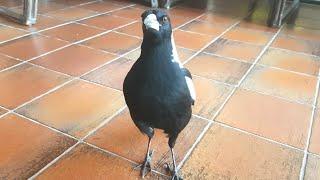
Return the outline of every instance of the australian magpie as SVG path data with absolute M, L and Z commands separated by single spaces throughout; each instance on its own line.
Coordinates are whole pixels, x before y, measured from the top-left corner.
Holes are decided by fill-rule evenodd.
M 170 19 L 166 13 L 159 9 L 148 9 L 141 15 L 143 23 L 143 41 L 141 47 L 141 54 L 128 73 L 124 81 L 123 88 L 126 103 L 129 109 L 132 120 L 141 132 L 145 134 L 149 137 L 148 147 L 146 157 L 141 169 L 141 174 L 143 178 L 151 168 L 150 164 L 152 153 L 150 150 L 151 140 L 154 135 L 154 128 L 162 129 L 167 134 L 169 139 L 168 143 L 171 151 L 173 163 L 172 179 L 179 179 L 177 171 L 174 153 L 173 149 L 177 138 L 179 134 L 186 126 L 190 120 L 192 112 L 192 106 L 195 100 L 195 92 L 192 80 L 191 74 L 181 63 L 178 57 L 172 33 L 172 29 Z

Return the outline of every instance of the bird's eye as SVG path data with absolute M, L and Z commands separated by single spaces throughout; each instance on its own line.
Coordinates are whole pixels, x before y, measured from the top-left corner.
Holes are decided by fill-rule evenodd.
M 165 15 L 162 19 L 163 22 L 167 22 L 168 21 L 168 17 L 166 16 Z

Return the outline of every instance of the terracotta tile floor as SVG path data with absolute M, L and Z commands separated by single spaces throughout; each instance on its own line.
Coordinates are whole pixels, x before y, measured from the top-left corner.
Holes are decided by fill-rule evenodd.
M 140 54 L 140 45 L 142 41 L 141 14 L 148 7 L 126 0 L 52 0 L 39 2 L 39 10 L 38 23 L 32 27 L 22 26 L 0 15 L 0 179 L 93 179 L 140 179 L 138 170 L 133 169 L 143 161 L 148 139 L 138 131 L 131 120 L 122 95 L 122 84 L 126 74 Z M 281 29 L 272 28 L 245 21 L 242 16 L 221 13 L 215 8 L 213 13 L 179 5 L 168 11 L 174 28 L 174 37 L 181 60 L 192 73 L 197 94 L 197 98 L 191 122 L 180 135 L 175 148 L 177 159 L 182 176 L 187 179 L 298 179 L 302 174 L 306 180 L 320 179 L 320 98 L 318 94 L 320 59 L 320 21 L 315 19 L 310 23 L 308 12 L 312 14 L 320 11 L 320 7 L 302 6 L 296 25 L 283 25 Z M 151 147 L 155 150 L 152 166 L 154 171 L 146 179 L 168 179 L 163 164 L 171 161 L 166 137 L 161 131 L 157 131 Z M 21 1 L 17 0 L 10 1 L 0 0 L 0 5 L 21 10 Z

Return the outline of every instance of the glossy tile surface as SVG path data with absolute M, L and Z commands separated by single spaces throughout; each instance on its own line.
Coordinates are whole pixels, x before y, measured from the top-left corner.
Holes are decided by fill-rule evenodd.
M 82 81 L 74 81 L 54 92 L 35 101 L 17 110 L 19 113 L 45 124 L 77 137 L 82 137 L 95 128 L 106 119 L 112 115 L 124 105 L 124 101 L 120 92 Z
M 61 50 L 42 57 L 36 59 L 30 62 L 59 72 L 60 72 L 74 76 L 79 76 L 91 70 L 96 67 L 116 58 L 116 56 L 112 54 L 100 51 L 86 47 L 77 45 L 74 45 Z
M 25 119 L 15 115 L 10 114 L 0 118 L 0 146 L 2 147 L 0 150 L 0 179 L 18 179 L 20 178 L 25 179 L 31 176 L 66 150 L 76 142 L 66 136 L 65 136 Z
M 312 111 L 311 107 L 291 102 L 288 102 L 284 100 L 270 96 L 261 94 L 255 92 L 244 90 L 238 90 L 230 99 L 216 120 L 224 123 L 247 131 L 256 134 L 303 149 L 307 138 L 308 129 L 311 117 Z
M 188 160 L 182 168 L 182 174 L 187 179 L 213 179 L 217 178 L 230 179 L 298 179 L 303 153 L 274 144 L 234 130 L 217 125 L 213 125 L 206 134 L 193 152 Z
M 10 109 L 13 109 L 29 101 L 38 96 L 39 96 L 53 88 L 67 81 L 68 77 L 63 75 L 42 69 L 28 64 L 23 65 L 19 66 L 0 73 L 0 82 L 1 86 L 0 91 L 0 105 Z
M 282 70 L 270 68 L 268 67 L 256 66 L 244 82 L 242 86 L 246 88 L 277 96 L 291 100 L 303 103 L 312 104 L 314 100 L 315 90 L 316 86 L 317 78 L 310 76 L 308 76 Z

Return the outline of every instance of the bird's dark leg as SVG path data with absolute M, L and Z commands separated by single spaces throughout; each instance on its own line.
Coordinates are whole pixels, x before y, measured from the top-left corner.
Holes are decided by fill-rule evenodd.
M 171 153 L 173 165 L 172 169 L 169 164 L 166 164 L 167 167 L 166 167 L 169 172 L 170 170 L 171 176 L 172 174 L 172 179 L 170 180 L 183 180 L 181 179 L 183 178 L 179 177 L 176 163 L 175 158 L 175 156 L 173 148 L 174 147 L 177 136 L 171 136 L 169 139 L 169 145 Z
M 143 165 L 142 163 L 141 171 L 141 175 L 143 179 L 147 173 L 151 171 L 151 161 L 153 153 L 153 150 L 150 151 L 151 141 L 152 138 L 149 137 L 148 147 L 146 156 Z

